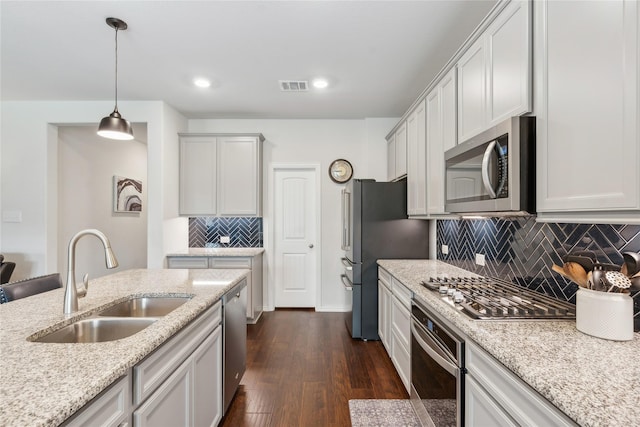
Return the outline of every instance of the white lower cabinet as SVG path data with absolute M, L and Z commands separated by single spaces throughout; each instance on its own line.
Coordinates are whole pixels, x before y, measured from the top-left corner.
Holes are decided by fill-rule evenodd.
M 137 427 L 175 426 L 214 427 L 219 423 L 223 415 L 222 401 L 223 371 L 222 326 L 222 303 L 218 302 L 184 328 L 176 335 L 132 368 L 127 375 L 105 390 L 70 419 L 63 424 L 67 426 L 81 426 L 122 427 L 130 425 Z
M 194 408 L 194 425 L 197 427 L 203 426 L 204 427 L 216 426 L 220 421 L 223 415 L 222 398 L 223 393 L 222 388 L 223 384 L 222 371 L 223 367 L 222 338 L 222 327 L 218 327 L 197 350 L 193 353 L 194 389 L 194 394 L 193 398 Z
M 552 426 L 556 427 L 577 425 L 563 413 L 540 395 L 532 388 L 494 358 L 472 342 L 465 342 L 465 363 L 467 370 L 465 390 L 465 424 L 471 426 Z
M 89 425 L 97 427 L 111 427 L 126 426 L 130 419 L 131 395 L 131 375 L 127 374 L 95 398 L 71 419 L 62 424 L 66 427 L 81 427 Z
M 378 317 L 380 337 L 408 393 L 410 392 L 411 371 L 410 330 L 410 308 L 412 292 L 390 275 L 386 270 L 378 268 L 379 284 L 379 310 Z
M 477 427 L 516 427 L 517 425 L 495 401 L 491 397 L 471 376 L 467 376 L 465 382 L 465 417 L 466 425 Z
M 187 360 L 166 380 L 156 392 L 151 395 L 139 409 L 134 412 L 133 417 L 133 425 L 139 427 L 148 427 L 165 425 L 168 426 L 189 426 L 193 425 L 191 405 L 192 398 L 193 376 L 192 364 L 190 360 Z
M 386 285 L 381 278 L 378 282 L 378 334 L 382 342 L 388 353 L 391 353 L 390 330 L 390 320 L 389 322 L 391 298 L 392 298 L 390 287 Z

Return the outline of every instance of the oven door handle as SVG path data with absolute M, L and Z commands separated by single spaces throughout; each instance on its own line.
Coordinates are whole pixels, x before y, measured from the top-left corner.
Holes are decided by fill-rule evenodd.
M 435 340 L 428 335 L 424 334 L 417 328 L 412 321 L 411 327 L 411 331 L 414 337 L 420 346 L 432 359 L 453 376 L 457 376 L 458 367 L 450 361 L 447 355 L 439 347 Z
M 352 291 L 353 285 L 352 283 L 347 276 L 343 274 L 342 276 L 341 274 L 341 279 L 346 291 Z

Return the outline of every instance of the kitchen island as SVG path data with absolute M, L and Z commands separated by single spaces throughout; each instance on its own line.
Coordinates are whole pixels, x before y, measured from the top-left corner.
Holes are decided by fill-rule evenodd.
M 577 331 L 574 321 L 540 321 L 536 320 L 518 321 L 483 321 L 473 320 L 457 310 L 441 298 L 437 292 L 430 291 L 420 284 L 422 280 L 443 275 L 456 276 L 476 276 L 471 273 L 440 261 L 420 260 L 379 260 L 378 264 L 411 290 L 416 297 L 465 335 L 526 383 L 549 402 L 581 426 L 624 426 L 637 425 L 640 421 L 640 407 L 637 403 L 637 396 L 640 391 L 640 367 L 634 362 L 640 351 L 640 336 L 635 333 L 633 341 L 617 342 L 592 337 Z
M 0 358 L 2 365 L 0 372 L 0 394 L 4 403 L 0 407 L 0 423 L 4 426 L 56 426 L 63 422 L 117 380 L 128 373 L 133 367 L 220 299 L 223 295 L 246 277 L 249 270 L 130 270 L 91 280 L 87 296 L 79 300 L 79 311 L 67 318 L 63 314 L 63 288 L 0 305 Z M 82 344 L 63 344 L 30 342 L 27 337 L 38 337 L 79 319 L 89 317 L 101 310 L 132 296 L 158 296 L 193 297 L 184 304 L 141 331 L 127 338 L 107 342 Z

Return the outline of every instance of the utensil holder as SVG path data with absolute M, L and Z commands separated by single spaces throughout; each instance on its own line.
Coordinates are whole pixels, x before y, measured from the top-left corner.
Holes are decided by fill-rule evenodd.
M 592 336 L 605 339 L 619 341 L 625 341 L 632 340 L 634 335 L 633 322 L 633 299 L 627 294 L 602 292 L 579 288 L 576 297 L 576 326 L 579 331 Z

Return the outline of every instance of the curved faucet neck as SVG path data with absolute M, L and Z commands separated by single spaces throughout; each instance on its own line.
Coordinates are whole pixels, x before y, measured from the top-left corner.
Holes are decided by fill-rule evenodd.
M 96 229 L 86 229 L 80 231 L 73 236 L 70 241 L 68 247 L 67 278 L 65 287 L 64 302 L 64 314 L 70 314 L 78 310 L 78 292 L 76 287 L 75 274 L 75 261 L 76 245 L 79 239 L 87 235 L 93 235 L 100 239 L 103 245 L 105 252 L 105 260 L 107 268 L 114 268 L 119 265 L 111 248 L 109 240 L 104 233 Z M 83 294 L 86 293 L 86 288 L 83 288 Z

